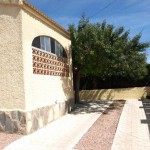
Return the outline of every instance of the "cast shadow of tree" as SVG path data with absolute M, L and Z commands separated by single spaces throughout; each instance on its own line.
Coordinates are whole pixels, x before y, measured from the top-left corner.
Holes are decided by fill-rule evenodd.
M 63 92 L 65 96 L 65 100 L 67 104 L 65 105 L 67 105 L 65 109 L 66 109 L 66 111 L 70 112 L 74 104 L 74 97 L 73 84 L 73 80 L 72 65 L 72 59 L 71 54 L 72 56 L 71 52 L 72 53 L 69 47 L 69 51 L 68 49 L 67 51 L 68 47 L 65 47 L 68 60 L 69 70 L 69 77 L 60 77 L 61 84 Z
M 123 106 L 120 106 L 121 103 L 125 103 L 123 102 L 125 101 L 121 102 L 119 99 L 120 102 L 118 104 L 116 100 L 113 104 L 109 104 L 110 106 L 108 109 L 108 103 L 110 103 L 111 102 L 107 100 L 112 100 L 114 96 L 112 89 L 111 91 L 110 89 L 109 94 L 106 90 L 102 90 L 100 93 L 97 89 L 93 95 L 90 90 L 88 94 L 87 92 L 88 95 L 86 96 L 92 98 L 85 101 L 82 101 L 82 103 L 75 105 L 74 104 L 74 98 L 73 83 L 72 66 L 71 54 L 71 50 L 67 51 L 66 51 L 67 53 L 69 65 L 69 71 L 70 69 L 69 77 L 61 77 L 62 88 L 64 93 L 65 93 L 66 100 L 70 103 L 72 103 L 68 105 L 74 106 L 73 111 L 71 112 L 72 114 L 87 113 L 95 113 L 93 112 L 99 113 L 103 113 L 105 114 L 110 112 L 114 109 L 119 109 Z M 106 95 L 107 93 L 107 99 L 109 99 L 104 101 L 102 100 L 96 100 L 94 99 L 98 99 L 104 95 Z M 81 98 L 83 97 L 81 96 L 80 96 Z M 69 111 L 70 113 L 70 110 Z M 104 111 L 105 110 L 107 111 Z
M 121 109 L 123 106 L 125 102 L 124 100 L 117 100 L 119 101 L 115 100 L 117 101 L 100 101 L 90 102 L 86 102 L 86 101 L 79 104 L 76 104 L 74 108 L 71 113 L 72 114 L 76 115 L 81 114 L 93 113 L 97 113 L 98 114 L 103 113 L 104 115 L 107 114 L 111 113 L 114 109 Z
M 93 102 L 97 100 L 102 100 L 104 96 L 106 98 L 104 99 L 111 100 L 114 98 L 114 92 L 111 90 L 106 91 L 108 90 L 88 90 L 84 91 L 83 89 L 83 93 L 81 90 L 80 95 L 81 99 L 86 99 L 86 101 L 91 102 L 92 101 Z
M 117 109 L 118 110 L 122 110 L 126 101 L 127 100 L 114 100 L 112 104 L 110 106 L 103 114 L 109 114 L 113 111 Z
M 144 109 L 145 114 L 146 118 L 147 119 L 142 119 L 141 122 L 143 124 L 147 124 L 148 125 L 149 133 L 150 135 L 150 99 L 146 99 L 144 100 L 140 100 L 142 101 L 142 105 L 144 105 L 139 107 L 140 109 Z

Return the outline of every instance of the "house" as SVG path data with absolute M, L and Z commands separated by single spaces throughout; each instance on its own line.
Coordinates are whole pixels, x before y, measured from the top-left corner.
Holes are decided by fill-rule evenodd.
M 0 131 L 4 131 L 12 133 L 19 133 L 26 134 L 31 133 L 67 113 L 71 110 L 74 102 L 72 72 L 72 61 L 70 47 L 71 42 L 69 33 L 62 27 L 24 0 L 0 0 Z

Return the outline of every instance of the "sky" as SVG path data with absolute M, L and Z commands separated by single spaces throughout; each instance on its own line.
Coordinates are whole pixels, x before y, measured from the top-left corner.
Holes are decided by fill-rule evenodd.
M 28 0 L 29 4 L 30 3 L 41 11 L 48 16 L 54 20 L 59 24 L 66 29 L 68 29 L 68 24 L 73 24 L 77 25 L 79 20 L 81 17 L 83 13 L 89 18 L 90 22 L 94 23 L 98 22 L 102 22 L 104 19 L 108 23 L 115 25 L 117 27 L 121 26 L 125 27 L 126 30 L 130 30 L 130 37 L 132 37 L 139 33 L 143 33 L 142 34 L 141 42 L 150 42 L 150 0 Z M 147 58 L 147 62 L 150 63 L 150 49 L 149 47 L 146 51 Z

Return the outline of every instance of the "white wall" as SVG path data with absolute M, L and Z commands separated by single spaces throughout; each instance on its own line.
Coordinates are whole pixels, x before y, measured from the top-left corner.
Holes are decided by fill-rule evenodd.
M 69 49 L 70 44 L 71 44 L 69 39 L 66 39 L 66 38 L 55 31 L 51 29 L 46 25 L 32 15 L 31 15 L 25 11 L 23 11 L 22 14 L 22 19 L 23 43 L 23 53 L 24 71 L 25 91 L 25 97 L 26 109 L 28 110 L 53 104 L 56 101 L 61 102 L 66 100 L 73 99 L 72 80 L 72 67 L 70 66 L 70 74 L 69 78 L 65 77 L 52 76 L 44 75 L 39 75 L 33 74 L 32 61 L 32 51 L 31 47 L 33 39 L 38 36 L 43 35 L 49 36 L 54 38 L 65 48 Z M 70 60 L 70 64 L 71 64 L 71 58 Z M 70 58 L 70 53 L 69 56 Z
M 20 8 L 16 6 L 13 6 L 0 4 L 0 109 L 24 109 L 25 107 L 24 87 L 23 78 L 23 63 L 22 44 L 21 21 L 21 17 Z

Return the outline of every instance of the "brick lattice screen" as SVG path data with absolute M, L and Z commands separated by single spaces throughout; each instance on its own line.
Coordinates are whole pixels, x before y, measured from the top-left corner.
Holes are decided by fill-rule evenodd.
M 52 54 L 46 53 L 47 52 L 43 52 L 34 48 L 32 48 L 33 64 L 33 74 L 48 75 L 52 76 L 56 76 L 69 77 L 69 70 L 68 59 L 66 58 L 58 57 Z

